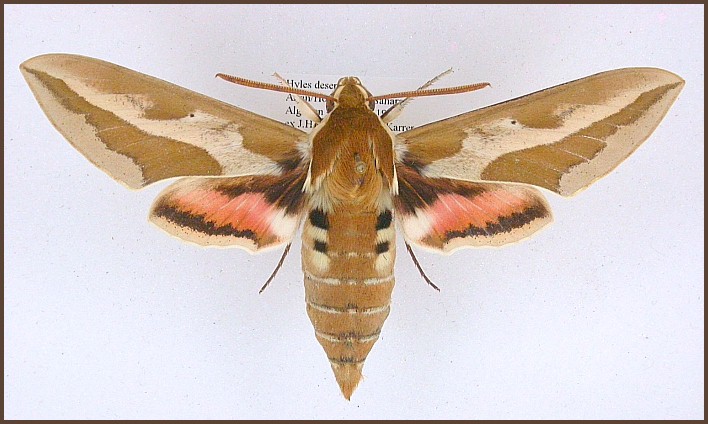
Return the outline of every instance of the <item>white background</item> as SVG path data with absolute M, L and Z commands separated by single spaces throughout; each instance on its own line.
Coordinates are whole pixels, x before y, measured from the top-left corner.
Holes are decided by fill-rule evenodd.
M 6 418 L 704 418 L 704 400 L 704 208 L 704 6 L 568 6 L 26 6 L 5 6 L 5 168 L 4 394 Z M 557 221 L 533 239 L 504 249 L 468 250 L 446 257 L 420 252 L 418 258 L 442 291 L 428 289 L 400 245 L 392 314 L 364 369 L 365 378 L 350 403 L 343 399 L 305 313 L 298 241 L 276 280 L 264 294 L 256 293 L 279 259 L 279 251 L 253 256 L 238 250 L 201 249 L 172 239 L 146 221 L 148 207 L 165 183 L 131 193 L 92 166 L 57 133 L 43 115 L 17 69 L 22 60 L 48 52 L 71 52 L 104 59 L 178 84 L 268 116 L 278 117 L 283 108 L 282 95 L 228 85 L 212 77 L 218 71 L 271 82 L 274 70 L 286 75 L 327 74 L 409 79 L 412 83 L 367 87 L 376 93 L 412 88 L 451 66 L 457 72 L 437 86 L 489 81 L 493 87 L 472 94 L 415 100 L 405 112 L 406 118 L 422 124 L 598 72 L 628 66 L 654 66 L 671 70 L 688 81 L 683 93 L 649 141 L 611 175 L 571 200 L 548 193 Z

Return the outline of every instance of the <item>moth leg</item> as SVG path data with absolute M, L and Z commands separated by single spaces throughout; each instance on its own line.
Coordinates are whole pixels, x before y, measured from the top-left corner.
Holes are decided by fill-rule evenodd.
M 397 118 L 400 114 L 405 106 L 409 103 L 412 98 L 405 98 L 404 100 L 391 106 L 381 117 L 382 121 L 387 124 L 391 122 Z M 428 81 L 418 88 L 418 90 L 422 90 L 426 89 L 438 81 L 442 78 L 452 73 L 453 72 L 452 67 Z
M 305 100 L 299 95 L 295 94 L 296 104 L 299 111 L 300 111 L 304 118 L 312 121 L 316 124 L 320 124 L 321 120 L 316 108 L 313 107 L 310 103 Z M 273 74 L 285 87 L 291 87 L 286 80 L 276 72 Z
M 414 263 L 422 277 L 426 282 L 426 283 L 439 292 L 440 291 L 439 287 L 434 284 L 427 276 L 424 272 L 413 252 L 411 247 L 407 241 L 405 241 L 406 248 L 412 259 Z
M 285 258 L 289 252 L 292 243 L 288 243 L 276 267 L 268 279 L 259 291 L 259 294 L 263 292 L 275 277 L 277 273 L 282 266 L 285 259 Z

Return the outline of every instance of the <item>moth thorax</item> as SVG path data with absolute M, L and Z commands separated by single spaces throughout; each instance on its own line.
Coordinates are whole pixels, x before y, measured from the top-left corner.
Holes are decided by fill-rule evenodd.
M 376 205 L 385 183 L 381 175 L 376 168 L 373 155 L 362 152 L 357 152 L 348 157 L 340 158 L 325 182 L 325 188 L 334 205 L 341 204 L 359 205 L 372 210 Z

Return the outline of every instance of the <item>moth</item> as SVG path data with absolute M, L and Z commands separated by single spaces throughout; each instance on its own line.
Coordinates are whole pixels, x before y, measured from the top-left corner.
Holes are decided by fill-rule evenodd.
M 255 253 L 286 244 L 301 230 L 306 309 L 320 344 L 324 349 L 343 395 L 349 400 L 361 377 L 363 365 L 389 313 L 394 279 L 395 225 L 401 227 L 406 244 L 446 254 L 465 247 L 500 246 L 526 238 L 552 222 L 550 207 L 538 187 L 566 196 L 574 195 L 614 169 L 653 132 L 681 91 L 685 81 L 671 72 L 652 68 L 628 68 L 605 72 L 393 135 L 387 125 L 400 107 L 381 117 L 372 111 L 375 99 L 440 94 L 433 89 L 373 97 L 356 77 L 341 78 L 331 96 L 289 89 L 291 93 L 316 95 L 327 99 L 328 114 L 309 133 L 137 72 L 93 58 L 63 54 L 35 56 L 21 65 L 21 70 L 42 109 L 59 132 L 93 164 L 130 189 L 139 189 L 156 182 L 179 177 L 158 196 L 150 211 L 150 220 L 171 235 L 202 246 L 236 246 Z M 482 87 L 470 85 L 460 90 L 442 90 L 443 95 Z M 248 85 L 248 81 L 221 75 L 226 79 Z

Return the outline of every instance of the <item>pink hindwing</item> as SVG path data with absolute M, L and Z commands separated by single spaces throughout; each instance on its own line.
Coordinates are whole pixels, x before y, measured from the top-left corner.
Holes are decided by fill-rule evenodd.
M 442 178 L 425 178 L 408 166 L 400 164 L 397 167 L 399 178 L 399 194 L 395 200 L 397 218 L 403 229 L 406 239 L 411 243 L 425 248 L 448 253 L 462 247 L 485 246 L 498 246 L 526 238 L 552 221 L 550 209 L 545 199 L 539 191 L 531 187 L 515 184 L 472 182 Z
M 283 244 L 291 240 L 299 226 L 306 199 L 302 189 L 305 176 L 304 168 L 298 168 L 281 176 L 220 177 L 214 178 L 183 178 L 164 190 L 153 205 L 150 215 L 151 221 L 170 234 L 200 245 L 237 246 L 253 252 Z

